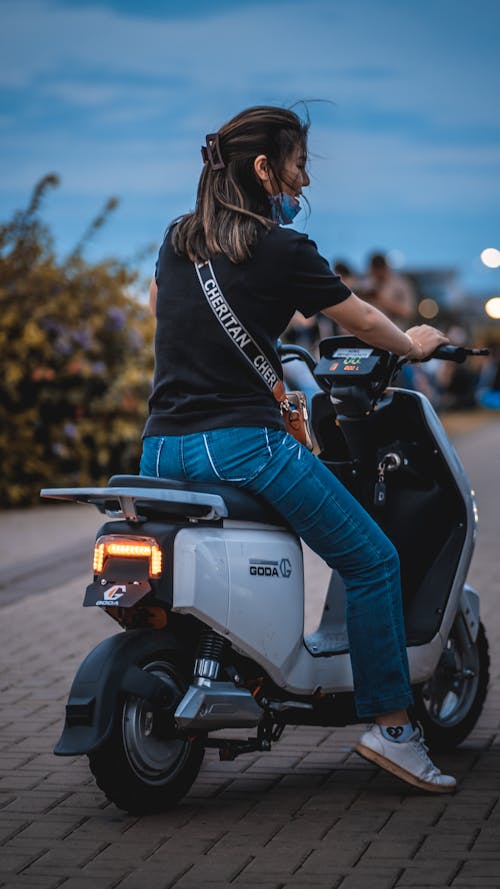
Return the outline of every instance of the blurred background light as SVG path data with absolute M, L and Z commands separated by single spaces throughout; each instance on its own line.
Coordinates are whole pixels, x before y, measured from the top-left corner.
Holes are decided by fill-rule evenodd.
M 485 304 L 485 311 L 488 316 L 493 319 L 500 319 L 500 297 L 493 297 L 488 300 Z
M 439 307 L 436 301 L 430 298 L 425 298 L 419 303 L 418 308 L 419 314 L 426 319 L 433 319 L 438 315 L 439 311 Z
M 483 250 L 480 255 L 481 260 L 485 266 L 491 268 L 495 268 L 500 267 L 500 250 L 496 248 L 491 247 Z

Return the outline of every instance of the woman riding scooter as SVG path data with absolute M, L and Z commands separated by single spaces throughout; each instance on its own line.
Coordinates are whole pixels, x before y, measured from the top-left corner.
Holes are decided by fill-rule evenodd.
M 407 710 L 412 706 L 401 599 L 399 560 L 395 548 L 364 509 L 320 461 L 285 430 L 277 399 L 238 346 L 248 331 L 277 375 L 282 374 L 275 343 L 297 309 L 307 318 L 321 311 L 366 343 L 418 361 L 448 339 L 427 324 L 402 331 L 374 307 L 359 299 L 331 270 L 307 236 L 286 228 L 300 209 L 299 196 L 310 181 L 306 168 L 308 126 L 294 112 L 276 107 L 252 107 L 241 112 L 206 139 L 195 210 L 172 223 L 162 245 L 150 291 L 152 309 L 156 312 L 155 375 L 144 439 L 141 474 L 184 480 L 225 481 L 254 492 L 272 505 L 303 540 L 342 576 L 346 588 L 348 632 L 358 718 L 373 722 L 357 742 L 357 752 L 408 783 L 433 792 L 453 792 L 456 779 L 441 773 L 429 758 L 420 727 L 412 724 Z M 216 288 L 241 324 L 224 325 L 220 304 L 208 301 L 202 270 L 207 262 Z

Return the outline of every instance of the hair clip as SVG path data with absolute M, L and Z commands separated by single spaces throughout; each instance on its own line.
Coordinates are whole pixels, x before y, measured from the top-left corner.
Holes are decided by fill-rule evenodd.
M 220 146 L 220 140 L 219 133 L 206 134 L 206 145 L 201 147 L 201 152 L 204 163 L 209 163 L 212 170 L 216 170 L 224 168 L 226 165 L 222 157 Z

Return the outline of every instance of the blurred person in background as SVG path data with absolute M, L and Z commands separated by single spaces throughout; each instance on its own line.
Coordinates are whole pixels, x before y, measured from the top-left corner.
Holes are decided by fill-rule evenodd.
M 366 274 L 356 281 L 356 292 L 368 302 L 377 307 L 399 327 L 404 328 L 408 322 L 413 320 L 417 313 L 417 298 L 413 285 L 403 276 L 391 268 L 385 255 L 379 252 L 375 252 L 370 255 Z M 433 405 L 437 407 L 438 396 L 432 373 L 427 372 L 429 368 L 413 363 L 404 365 L 396 382 L 401 387 L 421 392 L 430 400 Z
M 352 290 L 357 292 L 359 277 L 354 271 L 351 265 L 343 259 L 337 259 L 332 262 L 332 269 L 335 274 L 339 275 L 344 283 Z M 344 328 L 335 323 L 331 335 L 349 335 L 349 332 Z
M 376 252 L 370 255 L 367 274 L 358 291 L 362 296 L 382 311 L 395 323 L 399 326 L 403 326 L 416 317 L 416 294 L 411 284 L 401 275 L 391 268 L 384 254 Z
M 359 276 L 349 264 L 345 260 L 337 259 L 332 262 L 332 268 L 335 274 L 339 275 L 343 281 L 350 289 L 355 290 L 358 282 Z

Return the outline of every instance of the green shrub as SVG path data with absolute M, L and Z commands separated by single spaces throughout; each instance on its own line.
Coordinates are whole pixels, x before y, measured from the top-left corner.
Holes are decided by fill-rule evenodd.
M 82 258 L 83 243 L 100 227 L 117 203 L 112 198 L 68 258 L 57 260 L 50 233 L 39 217 L 40 202 L 48 187 L 59 184 L 56 176 L 46 176 L 35 188 L 30 204 L 0 228 L 0 507 L 23 505 L 38 502 L 41 487 L 103 484 L 113 472 L 137 472 L 140 452 L 140 435 L 145 419 L 153 369 L 153 321 L 148 308 L 132 295 L 130 289 L 138 274 L 113 258 L 92 265 Z

